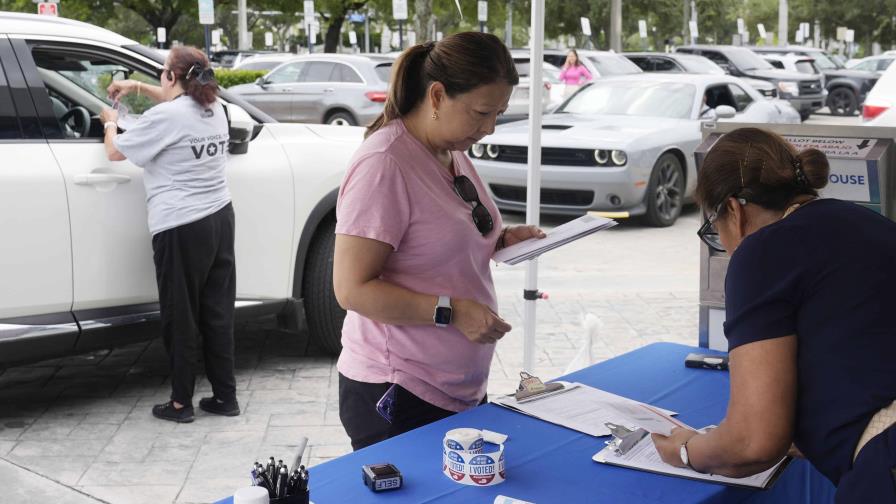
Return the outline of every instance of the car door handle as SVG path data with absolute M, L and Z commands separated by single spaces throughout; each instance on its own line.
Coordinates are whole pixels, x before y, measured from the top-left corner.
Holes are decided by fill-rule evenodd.
M 122 184 L 130 182 L 131 177 L 127 175 L 108 173 L 92 173 L 88 174 L 81 174 L 73 176 L 74 183 L 77 185 L 90 185 L 94 186 L 103 185 L 113 185 Z
M 335 89 L 333 88 L 326 88 L 322 91 L 325 93 L 331 93 L 335 92 Z
M 282 88 L 282 92 L 290 92 L 292 91 L 291 88 Z

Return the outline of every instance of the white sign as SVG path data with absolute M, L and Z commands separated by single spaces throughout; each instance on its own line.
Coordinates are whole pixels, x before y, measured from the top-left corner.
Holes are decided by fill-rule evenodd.
M 407 0 L 392 0 L 393 19 L 398 20 L 404 20 L 408 19 Z
M 829 175 L 828 185 L 819 192 L 822 197 L 835 198 L 849 201 L 866 202 L 872 202 L 867 165 L 865 161 L 852 160 L 832 163 Z
M 757 29 L 759 33 L 760 38 L 764 39 L 767 37 L 767 33 L 764 24 L 760 23 L 758 24 L 757 25 Z
M 810 37 L 810 29 L 811 31 L 810 23 L 806 22 L 800 24 L 803 34 L 803 39 L 807 41 Z
M 401 41 L 399 36 L 399 32 L 392 32 L 391 35 L 391 47 L 397 47 L 399 46 Z
M 273 33 L 271 32 L 265 32 L 264 36 L 265 38 L 265 47 L 269 47 L 273 46 Z
M 157 30 L 157 42 L 162 43 L 166 42 L 166 28 L 164 27 L 158 27 Z
M 439 31 L 437 31 L 436 34 L 436 41 L 441 41 L 443 38 L 444 37 L 443 32 Z
M 816 137 L 794 136 L 785 135 L 784 138 L 800 151 L 810 148 L 815 148 L 825 153 L 828 157 L 848 159 L 866 159 L 871 149 L 876 146 L 878 140 L 855 138 L 825 137 Z
M 695 38 L 699 36 L 698 27 L 697 22 L 693 20 L 689 22 L 689 29 L 691 36 Z
M 647 24 L 646 20 L 640 19 L 638 22 L 639 30 L 639 34 L 641 38 L 647 38 Z
M 737 26 L 738 32 L 739 34 L 743 34 L 745 30 L 745 24 L 743 18 L 738 18 L 737 21 Z
M 855 42 L 854 41 L 854 37 L 855 33 L 853 29 L 848 29 L 846 32 L 845 41 L 849 43 Z
M 804 40 L 803 30 L 802 29 L 798 29 L 795 33 L 795 40 L 798 44 L 802 44 Z
M 54 2 L 42 2 L 37 4 L 37 13 L 40 15 L 58 16 L 58 4 Z
M 488 15 L 488 5 L 487 1 L 483 0 L 478 0 L 478 22 L 486 22 Z
M 353 30 L 348 33 L 350 45 L 354 46 L 357 45 L 357 36 L 356 32 Z
M 215 29 L 217 30 L 212 30 L 211 34 L 212 44 L 217 45 L 221 43 L 221 39 L 223 31 L 222 29 Z
M 214 0 L 198 0 L 199 16 L 199 20 L 200 24 L 206 25 L 210 25 L 215 24 L 214 17 Z
M 391 49 L 392 32 L 388 27 L 384 27 L 381 33 L 381 39 L 380 44 L 381 48 L 381 52 L 389 52 Z
M 836 32 L 836 39 L 840 41 L 844 41 L 846 37 L 847 28 L 845 27 L 837 27 Z
M 303 9 L 304 18 L 304 22 L 306 26 L 312 22 L 314 18 L 314 4 L 313 0 L 304 0 Z
M 592 35 L 591 27 L 589 18 L 585 17 L 581 17 L 580 20 L 583 34 L 589 37 Z

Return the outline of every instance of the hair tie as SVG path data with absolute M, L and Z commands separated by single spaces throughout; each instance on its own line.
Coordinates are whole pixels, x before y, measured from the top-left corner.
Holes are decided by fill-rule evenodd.
M 215 79 L 215 74 L 213 69 L 209 67 L 199 72 L 197 77 L 197 81 L 204 85 L 213 82 Z
M 795 171 L 796 178 L 796 182 L 799 187 L 805 188 L 809 187 L 809 182 L 808 178 L 805 174 L 801 166 L 801 161 L 797 158 L 793 158 L 792 165 Z

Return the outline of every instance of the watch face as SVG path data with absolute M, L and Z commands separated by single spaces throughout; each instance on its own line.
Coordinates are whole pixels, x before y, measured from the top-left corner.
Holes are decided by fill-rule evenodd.
M 689 463 L 689 459 L 687 450 L 686 445 L 685 446 L 684 444 L 680 446 L 680 457 L 683 464 L 688 465 Z
M 434 320 L 436 324 L 441 325 L 446 325 L 450 324 L 451 320 L 452 310 L 450 307 L 436 307 L 435 313 Z

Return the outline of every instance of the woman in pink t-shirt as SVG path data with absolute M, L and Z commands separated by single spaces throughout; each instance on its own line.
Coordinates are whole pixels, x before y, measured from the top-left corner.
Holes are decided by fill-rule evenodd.
M 505 109 L 518 76 L 509 52 L 496 36 L 476 32 L 467 32 L 409 48 L 393 66 L 390 92 L 382 115 L 371 125 L 346 174 L 339 193 L 334 261 L 334 290 L 340 305 L 348 311 L 342 331 L 343 350 L 338 361 L 340 417 L 355 450 L 480 404 L 485 399 L 487 378 L 496 342 L 512 328 L 499 315 L 489 261 L 497 249 L 529 238 L 545 236 L 538 228 L 527 226 L 503 228 L 500 214 L 464 151 L 494 130 L 496 119 Z
M 571 49 L 568 54 L 566 61 L 563 66 L 560 73 L 560 79 L 567 85 L 580 85 L 591 81 L 593 77 L 585 65 L 582 64 L 575 49 Z

